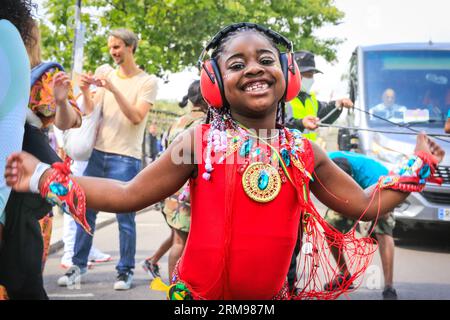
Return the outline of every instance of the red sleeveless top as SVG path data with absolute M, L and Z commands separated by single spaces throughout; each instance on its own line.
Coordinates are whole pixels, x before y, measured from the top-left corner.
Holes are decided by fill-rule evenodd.
M 188 286 L 195 299 L 272 299 L 281 289 L 285 282 L 294 248 L 297 240 L 300 216 L 309 201 L 309 180 L 305 174 L 291 163 L 287 169 L 294 183 L 288 181 L 282 184 L 280 192 L 274 200 L 266 203 L 258 203 L 247 196 L 242 185 L 242 176 L 238 171 L 239 164 L 224 163 L 215 165 L 209 181 L 201 178 L 205 171 L 203 158 L 206 148 L 205 132 L 209 129 L 209 125 L 201 125 L 196 128 L 196 141 L 201 141 L 195 148 L 198 165 L 198 176 L 190 181 L 191 207 L 191 225 L 188 239 L 178 267 L 178 277 Z M 296 137 L 296 145 L 301 145 L 302 152 L 298 152 L 300 162 L 310 174 L 314 168 L 314 157 L 311 145 L 308 140 Z M 287 129 L 286 134 L 291 139 L 295 139 Z M 228 157 L 237 157 L 237 151 Z

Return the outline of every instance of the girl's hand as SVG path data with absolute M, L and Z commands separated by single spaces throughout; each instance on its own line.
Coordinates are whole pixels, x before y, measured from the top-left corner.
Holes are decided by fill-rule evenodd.
M 436 157 L 438 161 L 438 163 L 442 161 L 445 155 L 445 151 L 435 142 L 428 137 L 425 133 L 422 132 L 418 134 L 416 143 L 415 152 L 422 151 L 429 153 Z
M 53 89 L 54 99 L 57 105 L 61 105 L 61 104 L 66 102 L 68 98 L 68 94 L 71 86 L 69 77 L 68 76 L 65 72 L 59 72 L 54 76 L 53 83 Z
M 35 169 L 39 162 L 39 160 L 32 155 L 26 152 L 18 152 L 10 155 L 7 159 L 5 171 L 5 178 L 6 184 L 14 190 L 18 192 L 28 192 L 29 190 L 31 176 L 33 175 Z

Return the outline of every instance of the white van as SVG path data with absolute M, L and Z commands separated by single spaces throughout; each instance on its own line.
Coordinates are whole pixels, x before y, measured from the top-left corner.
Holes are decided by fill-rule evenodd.
M 444 127 L 450 105 L 450 43 L 415 43 L 413 44 L 391 44 L 359 47 L 354 51 L 350 63 L 349 79 L 351 99 L 355 102 L 355 107 L 364 111 L 355 110 L 347 119 L 349 127 L 357 127 L 374 131 L 340 129 L 338 137 L 339 149 L 357 151 L 377 158 L 389 168 L 399 163 L 404 156 L 413 153 L 416 137 L 408 128 L 432 134 L 445 134 Z M 430 223 L 445 223 L 450 225 L 450 136 L 438 137 L 449 142 L 437 141 L 446 151 L 446 156 L 439 166 L 437 174 L 444 179 L 443 185 L 428 184 L 423 192 L 411 194 L 403 204 L 396 208 L 395 215 L 404 227 L 413 227 L 419 222 L 431 225 Z M 413 134 L 396 134 L 396 132 Z M 373 132 L 378 130 L 387 132 Z

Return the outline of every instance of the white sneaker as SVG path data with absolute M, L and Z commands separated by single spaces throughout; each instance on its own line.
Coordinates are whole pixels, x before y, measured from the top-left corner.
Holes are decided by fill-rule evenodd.
M 122 273 L 118 274 L 117 279 L 117 280 L 114 284 L 114 290 L 128 290 L 131 288 L 133 277 L 133 273 L 131 272 L 127 272 L 129 273 Z
M 65 275 L 61 277 L 57 280 L 57 284 L 60 286 L 64 287 L 71 287 L 73 286 L 81 283 L 81 280 L 82 274 L 86 274 L 86 270 L 82 271 L 79 267 L 75 266 L 71 266 L 65 274 Z
M 102 252 L 98 249 L 94 247 L 92 247 L 89 254 L 88 261 L 90 261 L 98 263 L 110 261 L 112 259 L 110 255 Z

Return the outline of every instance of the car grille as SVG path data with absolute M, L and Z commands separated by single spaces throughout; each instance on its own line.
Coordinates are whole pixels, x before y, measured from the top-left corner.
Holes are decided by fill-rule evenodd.
M 450 184 L 450 167 L 448 166 L 438 166 L 436 170 L 435 175 L 436 177 L 440 177 L 443 179 L 443 183 L 446 184 Z
M 424 191 L 420 194 L 424 197 L 430 202 L 440 204 L 450 204 L 450 193 L 432 192 L 426 191 Z M 450 167 L 448 166 L 438 166 L 435 173 L 435 177 L 439 177 L 443 179 L 443 184 L 450 184 Z
M 450 204 L 450 193 L 446 193 L 432 192 L 425 191 L 420 194 L 423 196 L 427 199 L 427 201 L 434 203 L 443 204 Z

